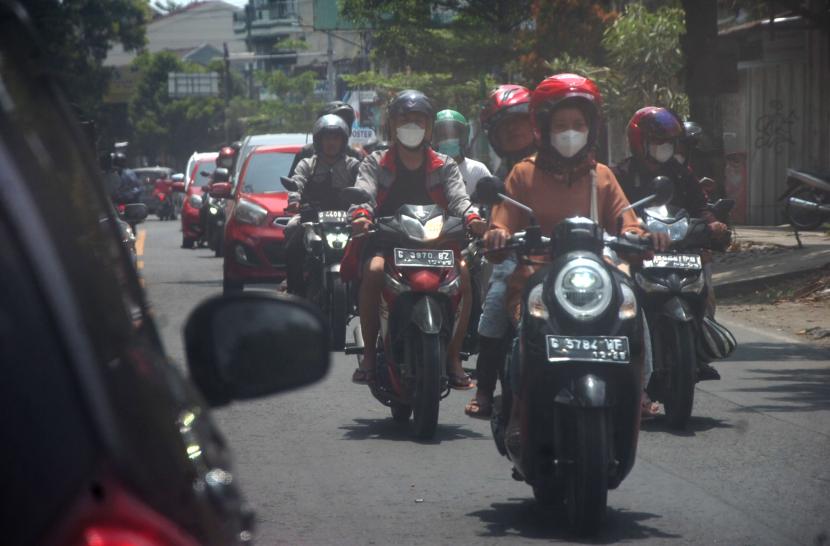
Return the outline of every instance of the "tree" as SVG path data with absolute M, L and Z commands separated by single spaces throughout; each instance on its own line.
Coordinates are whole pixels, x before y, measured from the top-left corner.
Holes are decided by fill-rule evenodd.
M 253 120 L 253 127 L 272 132 L 309 132 L 316 118 L 316 114 L 322 107 L 324 102 L 315 92 L 317 76 L 314 72 L 308 71 L 292 76 L 281 71 L 277 70 L 269 73 L 260 73 L 258 77 L 266 90 L 272 97 L 261 102 L 258 115 L 259 120 Z

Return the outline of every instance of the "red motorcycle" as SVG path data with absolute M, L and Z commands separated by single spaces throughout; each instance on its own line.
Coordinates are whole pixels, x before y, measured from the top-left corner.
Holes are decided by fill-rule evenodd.
M 176 220 L 176 214 L 173 197 L 173 181 L 169 179 L 155 179 L 152 198 L 158 202 L 156 209 L 156 214 L 160 220 Z
M 380 300 L 380 334 L 377 346 L 376 378 L 370 389 L 376 399 L 390 408 L 395 421 L 408 423 L 412 415 L 412 432 L 418 439 L 428 439 L 434 435 L 437 425 L 440 401 L 450 392 L 446 370 L 447 348 L 453 333 L 460 309 L 461 295 L 459 264 L 460 251 L 467 236 L 462 219 L 446 215 L 438 206 L 402 205 L 394 216 L 378 218 L 368 236 L 385 254 L 386 282 Z M 354 204 L 371 200 L 366 192 L 357 188 L 348 188 L 342 191 L 345 199 Z M 348 347 L 346 354 L 362 354 L 362 347 Z

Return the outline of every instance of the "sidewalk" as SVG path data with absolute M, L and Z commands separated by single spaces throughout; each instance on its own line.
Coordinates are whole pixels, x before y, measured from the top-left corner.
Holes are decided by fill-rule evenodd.
M 719 297 L 727 297 L 751 290 L 771 281 L 779 280 L 820 269 L 830 264 L 830 237 L 824 231 L 799 232 L 804 248 L 798 248 L 796 239 L 790 226 L 735 226 L 735 240 L 742 248 L 738 251 L 716 256 L 713 271 L 713 281 Z

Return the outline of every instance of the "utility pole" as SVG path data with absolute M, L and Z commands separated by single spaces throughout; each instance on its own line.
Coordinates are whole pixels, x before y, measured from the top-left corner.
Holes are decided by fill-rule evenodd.
M 333 45 L 332 32 L 328 30 L 327 35 L 327 92 L 328 101 L 336 100 L 336 82 L 335 69 L 333 55 Z
M 227 42 L 223 43 L 224 91 L 224 109 L 223 113 L 224 123 L 224 142 L 229 142 L 230 125 L 230 121 L 228 117 L 230 97 L 231 93 L 230 62 L 229 52 Z
M 254 53 L 252 38 L 252 22 L 255 11 L 254 0 L 249 0 L 248 4 L 245 6 L 246 28 L 246 44 L 248 51 Z M 253 64 L 249 63 L 247 67 L 247 81 L 249 98 L 254 100 L 253 75 Z

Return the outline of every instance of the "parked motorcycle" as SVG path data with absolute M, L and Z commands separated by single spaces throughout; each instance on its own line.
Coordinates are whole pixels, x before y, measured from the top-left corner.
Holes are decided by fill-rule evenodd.
M 550 238 L 542 235 L 531 208 L 504 195 L 503 185 L 495 178 L 479 181 L 478 197 L 486 203 L 502 202 L 522 209 L 532 218 L 527 230 L 513 235 L 506 246 L 526 265 L 545 253 L 554 258 L 531 276 L 523 292 L 520 324 L 507 365 L 506 375 L 514 386 L 495 399 L 491 424 L 497 449 L 514 464 L 514 478 L 529 483 L 539 504 L 565 503 L 570 524 L 580 534 L 593 534 L 599 529 L 606 513 L 607 491 L 618 487 L 634 465 L 639 429 L 643 348 L 643 321 L 632 280 L 618 268 L 609 264 L 603 257 L 604 248 L 642 257 L 648 245 L 637 236 L 611 237 L 592 219 L 571 217 L 558 224 Z M 512 391 L 519 393 L 520 432 L 517 438 L 505 438 L 513 397 Z M 664 203 L 672 197 L 671 181 L 660 176 L 654 194 L 642 201 Z
M 412 415 L 412 432 L 417 439 L 428 439 L 434 436 L 438 421 L 440 401 L 450 393 L 446 370 L 447 350 L 456 322 L 461 300 L 460 271 L 457 257 L 467 238 L 462 218 L 447 216 L 439 206 L 402 205 L 394 216 L 377 218 L 370 236 L 373 244 L 384 250 L 386 285 L 380 298 L 380 314 L 381 330 L 377 347 L 376 381 L 370 386 L 375 399 L 390 407 L 394 420 L 407 423 Z M 361 203 L 371 200 L 369 194 L 360 188 L 347 188 L 341 191 L 347 203 Z M 362 348 L 350 348 L 347 353 L 362 353 Z
M 650 398 L 663 402 L 667 421 L 672 428 L 685 429 L 692 412 L 699 357 L 698 347 L 703 343 L 704 328 L 710 328 L 706 316 L 707 292 L 712 289 L 706 281 L 701 254 L 705 249 L 724 250 L 729 240 L 713 241 L 707 222 L 698 218 L 691 218 L 685 210 L 665 206 L 645 208 L 643 215 L 649 232 L 662 232 L 668 234 L 671 244 L 667 252 L 656 254 L 650 259 L 643 261 L 641 269 L 634 274 L 642 296 L 641 300 L 650 329 L 654 370 L 647 389 Z M 734 200 L 720 200 L 710 208 L 716 217 L 725 218 L 734 205 Z
M 785 214 L 790 224 L 797 230 L 805 231 L 818 229 L 824 222 L 830 221 L 830 173 L 819 173 L 793 169 L 787 169 L 787 182 L 788 188 L 778 199 L 785 200 Z

